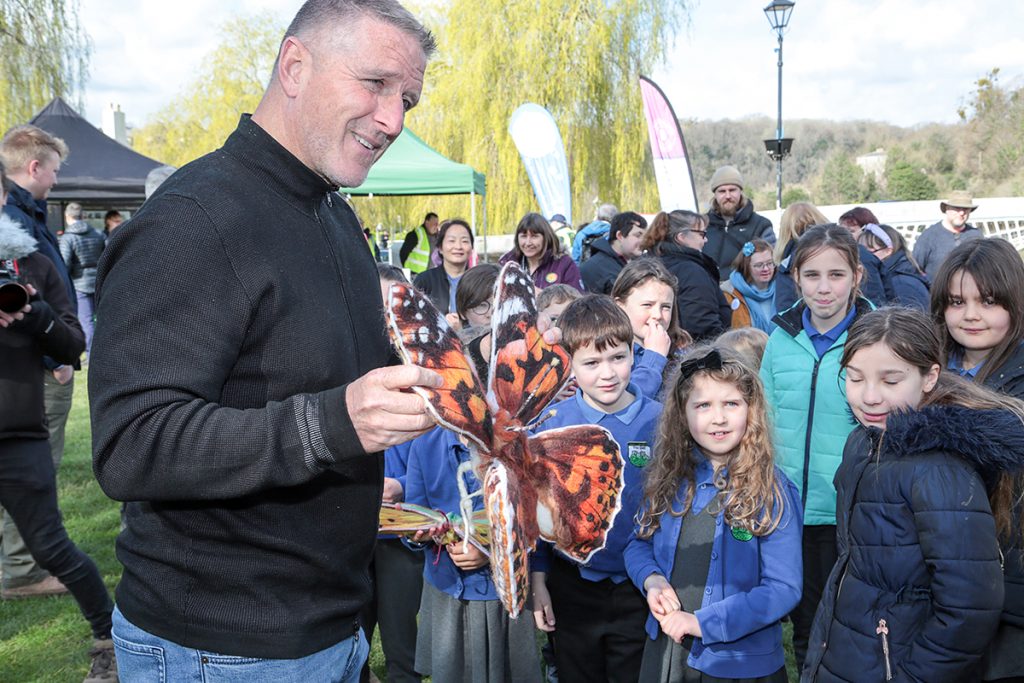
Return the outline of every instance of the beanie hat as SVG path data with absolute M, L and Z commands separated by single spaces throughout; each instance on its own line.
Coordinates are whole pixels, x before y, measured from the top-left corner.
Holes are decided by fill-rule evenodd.
M 711 189 L 713 193 L 721 185 L 735 185 L 743 190 L 743 180 L 741 174 L 735 167 L 726 165 L 717 169 L 713 175 L 711 181 Z

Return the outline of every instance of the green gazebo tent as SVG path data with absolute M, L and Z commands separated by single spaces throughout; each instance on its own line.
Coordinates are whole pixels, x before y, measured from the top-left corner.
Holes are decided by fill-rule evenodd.
M 469 194 L 471 203 L 471 223 L 475 232 L 476 207 L 475 200 L 477 195 L 481 196 L 482 206 L 485 207 L 486 189 L 485 176 L 468 165 L 452 161 L 433 149 L 406 127 L 371 169 L 365 182 L 357 188 L 340 188 L 341 193 L 360 196 L 391 195 L 440 195 Z M 486 211 L 483 211 L 483 228 L 484 250 L 486 254 Z

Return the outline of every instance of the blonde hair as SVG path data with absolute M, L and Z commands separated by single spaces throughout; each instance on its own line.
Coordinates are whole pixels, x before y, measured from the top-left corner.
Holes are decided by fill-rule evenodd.
M 10 172 L 21 172 L 27 170 L 31 161 L 43 161 L 47 152 L 55 152 L 62 163 L 69 155 L 68 147 L 62 139 L 54 136 L 38 127 L 30 124 L 26 124 L 13 127 L 5 134 L 0 142 L 0 156 Z
M 704 369 L 687 376 L 678 374 L 665 398 L 664 409 L 658 425 L 655 458 L 646 470 L 641 510 L 637 517 L 638 538 L 650 538 L 659 527 L 662 515 L 682 516 L 690 511 L 696 491 L 695 474 L 699 461 L 686 417 L 686 405 L 697 378 L 704 377 L 737 386 L 748 406 L 746 427 L 738 448 L 728 466 L 728 482 L 716 474 L 716 484 L 721 489 L 717 499 L 730 526 L 745 528 L 755 536 L 767 536 L 778 527 L 784 511 L 785 496 L 776 473 L 764 391 L 757 373 L 730 350 L 705 346 L 691 352 L 690 357 L 695 359 L 716 349 L 722 358 L 722 368 L 718 370 Z M 679 488 L 684 481 L 685 489 L 680 499 Z
M 812 204 L 808 202 L 796 202 L 787 207 L 780 220 L 780 230 L 774 253 L 774 258 L 777 263 L 781 262 L 784 257 L 784 253 L 790 242 L 799 238 L 809 226 L 826 224 L 830 221 Z
M 727 330 L 716 339 L 715 344 L 722 348 L 730 349 L 742 358 L 754 371 L 759 371 L 761 363 L 769 337 L 767 333 L 757 327 L 744 327 Z

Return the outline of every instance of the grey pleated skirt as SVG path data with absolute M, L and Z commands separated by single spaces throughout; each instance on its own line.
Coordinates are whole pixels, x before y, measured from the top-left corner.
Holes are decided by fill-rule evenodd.
M 532 614 L 526 610 L 515 620 L 509 618 L 499 601 L 478 601 L 460 600 L 442 592 L 425 582 L 423 586 L 415 660 L 416 672 L 431 676 L 436 683 L 541 683 L 541 671 Z

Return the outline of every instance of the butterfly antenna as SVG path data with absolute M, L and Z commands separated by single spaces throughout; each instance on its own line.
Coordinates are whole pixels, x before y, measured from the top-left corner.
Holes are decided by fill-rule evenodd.
M 535 429 L 549 419 L 555 416 L 557 412 L 555 409 L 550 409 L 542 415 L 529 426 L 531 430 Z
M 543 382 L 551 372 L 555 372 L 557 368 L 561 363 L 561 359 L 555 358 L 547 363 L 543 373 L 538 379 L 533 390 L 525 397 L 521 403 L 520 408 L 514 417 L 519 420 L 523 413 L 529 406 L 532 401 L 536 396 L 538 389 L 543 386 Z

